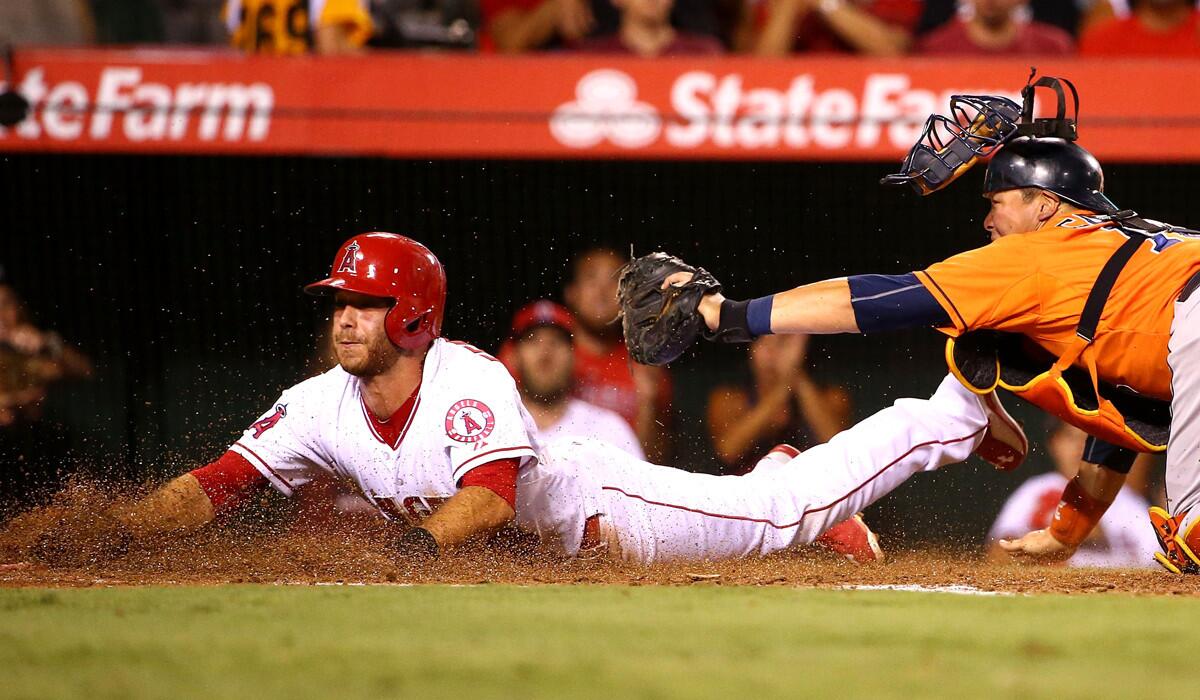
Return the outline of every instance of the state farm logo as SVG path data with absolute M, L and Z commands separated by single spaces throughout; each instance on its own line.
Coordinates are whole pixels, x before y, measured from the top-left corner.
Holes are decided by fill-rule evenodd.
M 903 73 L 879 73 L 867 75 L 859 87 L 847 84 L 819 88 L 814 74 L 795 75 L 784 87 L 747 85 L 745 77 L 736 73 L 721 75 L 701 70 L 686 71 L 673 80 L 669 95 L 647 96 L 652 102 L 638 101 L 638 85 L 628 74 L 605 68 L 585 74 L 576 85 L 576 99 L 559 107 L 549 121 L 551 133 L 560 143 L 573 148 L 590 148 L 607 141 L 628 148 L 642 148 L 662 142 L 679 150 L 714 146 L 720 149 L 817 149 L 824 150 L 884 148 L 899 153 L 907 150 L 919 136 L 928 114 L 945 110 L 951 94 L 988 94 L 1020 99 L 1016 92 L 993 89 L 954 89 L 939 93 L 911 86 L 911 76 Z M 653 104 L 670 106 L 660 112 Z
M 83 82 L 67 81 L 47 84 L 44 67 L 35 67 L 25 73 L 17 89 L 33 105 L 29 116 L 12 130 L 18 137 L 26 139 L 48 138 L 65 141 L 82 139 L 103 140 L 111 138 L 119 130 L 129 141 L 179 141 L 188 137 L 211 142 L 219 138 L 225 141 L 262 141 L 268 134 L 275 97 L 272 87 L 266 84 L 182 82 L 174 85 L 145 81 L 140 67 L 105 67 L 92 91 Z M 0 127 L 0 139 L 6 138 L 9 130 Z
M 550 130 L 562 144 L 577 148 L 589 148 L 606 140 L 626 148 L 637 148 L 649 145 L 657 139 L 661 130 L 661 121 L 656 110 L 652 105 L 637 100 L 637 85 L 633 78 L 619 70 L 601 69 L 586 73 L 576 86 L 576 100 L 562 105 L 556 110 L 550 121 Z

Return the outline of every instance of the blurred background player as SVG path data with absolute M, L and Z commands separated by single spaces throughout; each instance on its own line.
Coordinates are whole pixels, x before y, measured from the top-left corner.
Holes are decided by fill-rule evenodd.
M 724 47 L 718 39 L 711 35 L 689 32 L 672 26 L 671 15 L 675 0 L 611 0 L 621 16 L 618 29 L 614 32 L 581 41 L 574 47 L 579 51 L 593 53 L 633 54 L 646 57 L 669 55 L 690 55 L 719 54 L 724 52 Z
M 1056 26 L 1033 19 L 1028 0 L 967 0 L 961 4 L 962 10 L 955 18 L 922 36 L 916 44 L 914 53 L 926 55 L 1070 55 L 1074 50 L 1074 40 L 1068 32 Z
M 619 309 L 616 301 L 617 274 L 626 261 L 615 251 L 607 248 L 595 248 L 579 254 L 572 266 L 572 277 L 564 290 L 564 299 L 575 320 L 575 391 L 577 396 L 587 402 L 613 411 L 622 416 L 635 431 L 650 462 L 663 463 L 669 452 L 669 432 L 672 389 L 670 377 L 665 369 L 632 363 L 622 338 L 620 325 L 616 321 Z
M 1065 563 L 1070 566 L 1103 567 L 1155 567 L 1153 553 L 1158 550 L 1158 542 L 1151 528 L 1147 527 L 1146 513 L 1149 507 L 1149 473 L 1156 461 L 1149 455 L 1142 455 L 1135 463 L 1122 488 L 1094 531 Z M 1010 561 L 1010 557 L 998 544 L 999 539 L 1015 539 L 1030 531 L 1048 527 L 1064 488 L 1077 471 L 1078 455 L 1082 453 L 1086 440 L 1086 433 L 1056 419 L 1046 441 L 1046 451 L 1055 469 L 1028 479 L 1008 497 L 988 534 L 988 559 L 998 562 Z
M 524 307 L 514 315 L 509 350 L 503 354 L 505 362 L 516 381 L 524 404 L 536 423 L 540 437 L 546 440 L 558 437 L 593 438 L 607 442 L 640 459 L 644 459 L 644 452 L 633 430 L 621 416 L 610 410 L 586 402 L 571 395 L 575 362 L 573 331 L 574 323 L 569 312 L 562 306 L 547 300 L 539 300 Z
M 43 409 L 52 385 L 60 381 L 91 376 L 93 367 L 85 355 L 65 342 L 58 333 L 40 328 L 32 323 L 23 303 L 0 269 L 0 509 L 26 500 L 40 491 L 56 487 L 59 473 L 66 470 L 67 439 L 62 427 L 46 423 Z
M 749 354 L 750 381 L 746 384 L 717 386 L 709 395 L 707 413 L 709 431 L 716 454 L 727 470 L 738 473 L 749 470 L 760 456 L 773 445 L 788 443 L 804 450 L 827 441 L 849 425 L 851 406 L 848 392 L 840 386 L 817 384 L 808 371 L 808 353 L 810 337 L 806 335 L 784 336 L 762 336 L 752 344 Z
M 308 0 L 302 3 L 291 0 L 227 0 L 223 10 L 223 17 L 233 46 L 248 53 L 261 53 L 278 55 L 323 54 L 342 54 L 359 52 L 372 34 L 372 24 L 369 12 L 364 0 Z

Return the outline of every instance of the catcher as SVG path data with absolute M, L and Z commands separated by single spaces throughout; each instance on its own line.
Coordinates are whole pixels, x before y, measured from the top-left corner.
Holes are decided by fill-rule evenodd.
M 1065 489 L 1050 526 L 1001 545 L 1016 557 L 1060 560 L 1069 557 L 1087 537 L 1119 491 L 1135 452 L 1167 451 L 1168 511 L 1152 507 L 1150 516 L 1163 550 L 1155 559 L 1172 572 L 1200 573 L 1200 383 L 1200 325 L 1187 322 L 1200 300 L 1200 242 L 1187 231 L 1121 211 L 1103 194 L 1103 174 L 1097 159 L 1075 143 L 1075 120 L 1065 118 L 1064 81 L 1045 77 L 1026 86 L 1023 107 L 1000 97 L 956 96 L 950 102 L 955 119 L 935 115 L 905 161 L 903 172 L 884 181 L 910 183 L 923 195 L 943 188 L 980 158 L 994 153 L 984 178 L 984 195 L 991 205 L 984 224 L 992 243 L 904 275 L 865 274 L 817 282 L 749 301 L 726 299 L 710 274 L 658 255 L 632 262 L 625 279 L 627 341 L 635 358 L 648 363 L 670 362 L 700 334 L 720 342 L 744 342 L 767 333 L 873 333 L 902 328 L 933 327 L 950 336 L 946 354 L 951 371 L 970 390 L 989 397 L 999 385 L 1091 434 L 1078 474 Z M 1059 97 L 1056 118 L 1033 119 L 1033 88 L 1051 87 Z M 643 313 L 639 303 L 658 292 L 668 298 L 661 316 Z
M 371 233 L 352 237 L 338 250 L 329 276 L 306 287 L 308 292 L 333 298 L 332 332 L 339 366 L 288 389 L 219 459 L 174 479 L 140 501 L 103 513 L 104 526 L 84 533 L 48 532 L 36 552 L 50 562 L 70 561 L 73 554 L 111 556 L 134 539 L 198 529 L 221 514 L 259 502 L 250 496 L 269 485 L 287 495 L 320 476 L 334 477 L 396 523 L 398 554 L 423 559 L 514 522 L 567 557 L 599 553 L 639 563 L 757 556 L 820 540 L 859 561 L 879 559 L 879 547 L 857 513 L 914 474 L 964 459 L 976 450 L 1005 465 L 1020 461 L 1027 448 L 1021 431 L 1003 411 L 948 378 L 930 400 L 904 399 L 802 455 L 784 445 L 773 449 L 745 476 L 712 476 L 649 464 L 607 443 L 569 439 L 541 443 L 512 378 L 501 363 L 470 345 L 440 338 L 447 280 L 439 260 L 420 243 L 397 234 Z

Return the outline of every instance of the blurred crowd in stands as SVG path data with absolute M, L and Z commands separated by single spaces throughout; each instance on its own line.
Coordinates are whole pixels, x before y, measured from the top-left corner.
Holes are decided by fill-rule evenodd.
M 377 48 L 438 48 L 506 53 L 545 51 L 631 54 L 640 56 L 734 54 L 781 57 L 795 53 L 850 54 L 883 57 L 907 55 L 963 55 L 1200 56 L 1200 31 L 1196 0 L 4 0 L 0 5 L 0 45 L 144 44 L 149 43 L 229 45 L 246 52 L 289 55 L 355 53 Z

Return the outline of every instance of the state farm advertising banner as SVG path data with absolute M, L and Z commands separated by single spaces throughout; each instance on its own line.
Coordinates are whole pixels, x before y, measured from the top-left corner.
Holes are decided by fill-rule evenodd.
M 558 55 L 512 57 L 385 52 L 346 58 L 246 57 L 222 51 L 29 49 L 16 53 L 16 88 L 35 106 L 29 117 L 13 128 L 0 128 L 0 151 L 376 155 L 411 158 L 456 157 L 702 159 L 897 160 L 910 148 L 930 112 L 945 112 L 951 93 L 1002 94 L 1017 100 L 1030 70 L 1030 60 L 884 60 L 798 57 L 784 60 L 741 58 L 661 59 Z M 1200 161 L 1200 99 L 1191 87 L 1200 83 L 1200 62 L 1050 60 L 1037 62 L 1040 73 L 1070 78 L 1081 91 L 1080 143 L 1108 161 Z

